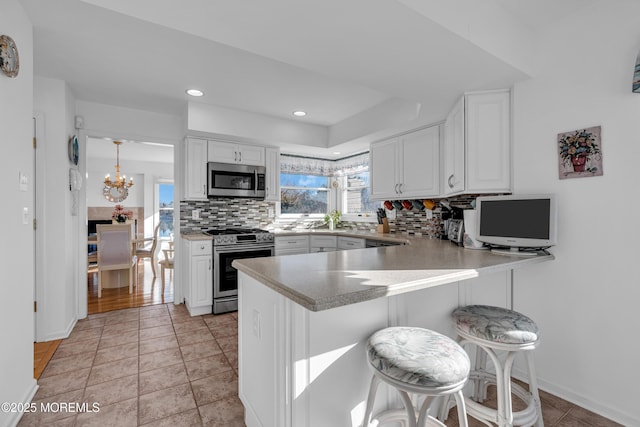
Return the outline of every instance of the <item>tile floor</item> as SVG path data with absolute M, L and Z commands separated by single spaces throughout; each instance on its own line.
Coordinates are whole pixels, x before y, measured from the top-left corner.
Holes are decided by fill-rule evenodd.
M 18 426 L 170 426 L 175 427 L 194 426 L 234 427 L 243 425 L 244 410 L 238 396 L 237 327 L 237 313 L 191 317 L 183 305 L 164 304 L 95 314 L 78 322 L 70 336 L 61 343 L 38 381 L 40 387 L 33 401 L 38 408 L 47 403 L 82 402 L 99 403 L 99 412 L 76 413 L 69 411 L 57 411 L 26 413 Z M 544 423 L 548 427 L 613 427 L 621 425 L 542 391 Z M 454 408 L 446 424 L 451 427 L 458 425 Z M 470 427 L 485 426 L 470 418 Z
M 61 343 L 38 382 L 40 387 L 33 401 L 39 408 L 41 403 L 86 402 L 91 406 L 94 402 L 99 404 L 99 412 L 48 411 L 24 414 L 18 426 L 203 426 L 235 427 L 243 425 L 244 409 L 237 395 L 237 317 L 235 313 L 213 316 L 190 317 L 184 305 L 164 304 L 91 315 L 77 324 L 70 336 Z

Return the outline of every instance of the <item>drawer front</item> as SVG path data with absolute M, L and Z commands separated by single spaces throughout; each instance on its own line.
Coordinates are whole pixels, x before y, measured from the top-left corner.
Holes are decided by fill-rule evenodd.
M 303 248 L 308 250 L 309 244 L 309 236 L 275 236 L 275 245 L 276 249 L 293 249 L 298 248 L 303 249 Z
M 320 236 L 311 236 L 310 246 L 313 248 L 335 248 L 337 245 L 337 236 L 328 236 L 322 235 Z
M 190 243 L 191 256 L 202 255 L 212 255 L 212 241 L 208 240 L 206 241 L 194 241 Z
M 313 247 L 310 249 L 310 253 L 329 252 L 337 251 L 337 248 L 335 247 Z
M 365 248 L 365 239 L 360 238 L 346 237 L 338 237 L 338 249 L 352 249 Z

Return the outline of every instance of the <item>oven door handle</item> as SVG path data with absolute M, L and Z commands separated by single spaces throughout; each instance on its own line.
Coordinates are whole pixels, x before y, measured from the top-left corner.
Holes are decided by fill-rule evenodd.
M 273 254 L 274 244 L 268 245 L 261 245 L 251 244 L 249 245 L 232 245 L 223 247 L 215 246 L 214 244 L 214 254 L 217 254 L 233 252 L 241 252 L 258 251 L 267 249 L 271 249 Z

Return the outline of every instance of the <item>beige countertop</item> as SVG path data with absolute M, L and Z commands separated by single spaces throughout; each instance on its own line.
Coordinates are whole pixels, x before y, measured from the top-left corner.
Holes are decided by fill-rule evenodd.
M 238 260 L 233 262 L 234 267 L 259 281 L 270 288 L 312 311 L 318 311 L 404 293 L 476 277 L 481 274 L 518 268 L 555 259 L 553 255 L 540 255 L 532 257 L 523 257 L 498 255 L 486 250 L 463 249 L 447 241 L 401 235 L 352 232 L 332 232 L 326 230 L 319 233 L 386 239 L 406 241 L 409 245 L 372 248 Z M 295 234 L 318 234 L 319 232 L 304 231 Z

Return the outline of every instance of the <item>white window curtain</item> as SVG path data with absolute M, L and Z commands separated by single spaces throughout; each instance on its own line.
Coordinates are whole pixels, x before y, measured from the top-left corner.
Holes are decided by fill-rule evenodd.
M 368 170 L 369 164 L 369 152 L 364 153 L 337 160 L 331 160 L 290 155 L 283 154 L 280 158 L 281 173 L 326 176 L 330 177 L 339 176 L 356 173 Z

